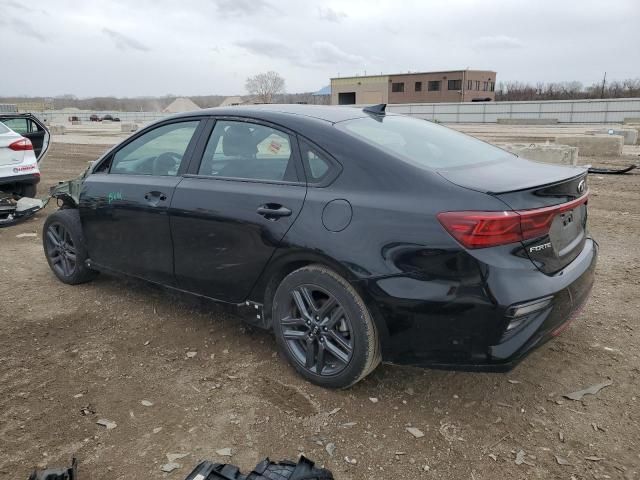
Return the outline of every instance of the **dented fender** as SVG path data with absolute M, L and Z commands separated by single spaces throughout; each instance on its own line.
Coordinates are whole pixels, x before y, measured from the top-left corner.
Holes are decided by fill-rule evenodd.
M 50 188 L 50 197 L 61 201 L 63 205 L 73 208 L 77 208 L 79 203 L 79 197 L 84 179 L 88 176 L 91 171 L 93 165 L 93 161 L 86 170 L 79 176 L 73 179 L 57 183 L 59 184 Z

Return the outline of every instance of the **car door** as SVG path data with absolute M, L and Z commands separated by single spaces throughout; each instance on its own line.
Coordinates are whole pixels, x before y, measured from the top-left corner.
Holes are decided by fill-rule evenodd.
M 168 211 L 177 185 L 192 153 L 201 127 L 201 119 L 187 118 L 163 123 L 140 133 L 108 155 L 84 181 L 79 200 L 81 221 L 91 261 L 99 266 L 167 285 L 174 285 L 173 264 L 173 250 Z
M 11 115 L 0 115 L 0 122 L 4 123 L 7 127 L 31 141 L 36 158 L 39 163 L 46 153 L 49 146 L 50 135 L 46 126 L 34 116 L 25 114 L 16 114 L 15 116 Z
M 232 118 L 211 120 L 199 146 L 200 158 L 193 162 L 183 180 L 177 187 L 171 205 L 171 227 L 174 245 L 176 279 L 180 288 L 220 300 L 237 303 L 244 301 L 264 267 L 301 210 L 307 191 L 295 136 L 283 128 L 255 120 Z

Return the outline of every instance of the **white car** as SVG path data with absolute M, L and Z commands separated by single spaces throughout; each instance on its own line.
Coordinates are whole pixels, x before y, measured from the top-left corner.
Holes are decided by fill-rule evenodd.
M 49 145 L 50 135 L 46 126 L 31 114 L 0 114 L 0 191 L 21 197 L 35 197 L 37 190 L 37 184 L 40 180 L 39 163 L 45 155 Z

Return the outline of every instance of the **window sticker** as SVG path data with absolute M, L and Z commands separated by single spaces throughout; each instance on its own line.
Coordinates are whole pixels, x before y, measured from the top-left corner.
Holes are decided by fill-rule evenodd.
M 282 144 L 274 140 L 272 140 L 269 145 L 269 151 L 270 151 L 275 154 L 277 154 L 280 150 L 282 146 Z

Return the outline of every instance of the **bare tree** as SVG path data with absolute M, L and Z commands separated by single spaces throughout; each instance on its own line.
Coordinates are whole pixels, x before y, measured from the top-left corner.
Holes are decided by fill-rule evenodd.
M 276 71 L 270 71 L 265 73 L 261 73 L 251 77 L 247 78 L 245 86 L 248 93 L 255 96 L 256 100 L 262 103 L 272 103 L 274 95 L 285 93 L 285 81 Z

